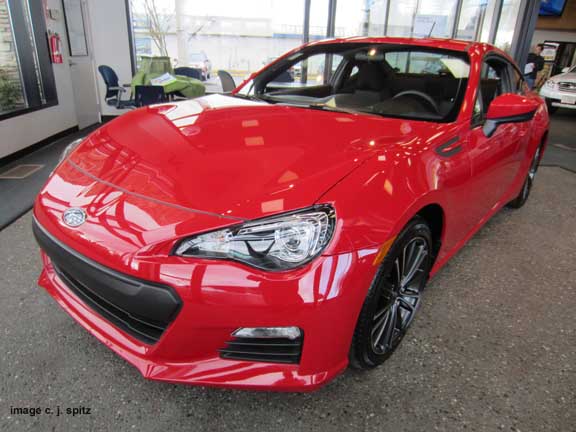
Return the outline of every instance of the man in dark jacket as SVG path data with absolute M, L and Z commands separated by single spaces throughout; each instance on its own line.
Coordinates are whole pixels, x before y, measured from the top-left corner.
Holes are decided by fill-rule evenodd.
M 524 72 L 524 76 L 527 83 L 530 89 L 533 89 L 535 84 L 538 72 L 542 70 L 544 66 L 544 59 L 541 55 L 543 48 L 543 44 L 538 44 L 533 51 L 528 54 L 528 56 Z

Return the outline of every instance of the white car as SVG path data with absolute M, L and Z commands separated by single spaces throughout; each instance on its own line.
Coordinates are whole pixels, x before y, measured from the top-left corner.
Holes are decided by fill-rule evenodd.
M 548 106 L 549 112 L 552 113 L 561 107 L 563 108 L 576 109 L 576 66 L 572 66 L 571 68 L 565 68 L 562 73 L 549 78 L 542 87 L 539 93 L 545 100 Z
M 210 79 L 210 74 L 212 66 L 211 62 L 203 51 L 197 52 L 189 54 L 189 64 L 188 66 L 192 68 L 197 69 L 201 72 L 201 76 L 203 81 L 209 79 Z

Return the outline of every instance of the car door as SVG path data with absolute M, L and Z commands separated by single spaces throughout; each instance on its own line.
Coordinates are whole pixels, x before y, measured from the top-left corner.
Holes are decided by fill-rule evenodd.
M 475 104 L 471 127 L 467 137 L 467 146 L 471 162 L 472 172 L 469 204 L 471 213 L 476 214 L 475 219 L 480 220 L 501 201 L 509 190 L 517 174 L 520 165 L 518 155 L 522 138 L 526 133 L 526 123 L 507 123 L 499 125 L 495 132 L 489 138 L 484 132 L 483 128 L 490 103 L 497 97 L 503 94 L 514 92 L 511 78 L 509 74 L 509 63 L 500 56 L 488 55 L 483 61 L 480 81 Z

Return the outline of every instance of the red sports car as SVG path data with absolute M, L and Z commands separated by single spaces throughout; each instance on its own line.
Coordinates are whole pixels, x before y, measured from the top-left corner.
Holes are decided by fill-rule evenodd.
M 545 103 L 525 86 L 521 71 L 505 53 L 486 44 L 434 39 L 354 38 L 315 42 L 289 52 L 242 83 L 231 95 L 212 95 L 193 100 L 151 106 L 129 112 L 94 132 L 80 143 L 74 143 L 39 194 L 34 207 L 34 232 L 41 247 L 44 266 L 39 282 L 76 321 L 150 379 L 183 383 L 257 389 L 305 391 L 324 385 L 350 365 L 366 370 L 385 361 L 400 343 L 419 308 L 425 284 L 495 212 L 504 206 L 519 207 L 526 201 L 547 140 L 549 121 Z M 295 83 L 277 79 L 296 66 L 301 72 Z

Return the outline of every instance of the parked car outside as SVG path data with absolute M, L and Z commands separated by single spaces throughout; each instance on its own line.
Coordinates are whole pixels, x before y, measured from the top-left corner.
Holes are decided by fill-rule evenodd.
M 191 53 L 189 56 L 189 67 L 201 70 L 202 79 L 205 80 L 210 79 L 211 75 L 212 65 L 206 54 L 202 50 L 201 52 Z
M 230 95 L 212 95 L 192 100 L 153 105 L 126 113 L 70 146 L 35 201 L 33 230 L 42 250 L 43 268 L 38 282 L 85 329 L 150 379 L 188 384 L 286 391 L 311 391 L 327 383 L 349 366 L 369 370 L 385 362 L 400 344 L 422 305 L 425 285 L 501 207 L 519 208 L 527 201 L 547 142 L 549 121 L 545 102 L 527 87 L 519 68 L 506 53 L 487 44 L 453 40 L 368 37 L 321 41 L 295 49 L 238 86 Z M 315 85 L 275 83 L 277 77 L 305 59 L 331 62 L 333 73 L 313 77 Z M 442 290 L 464 290 L 468 287 L 443 286 Z

